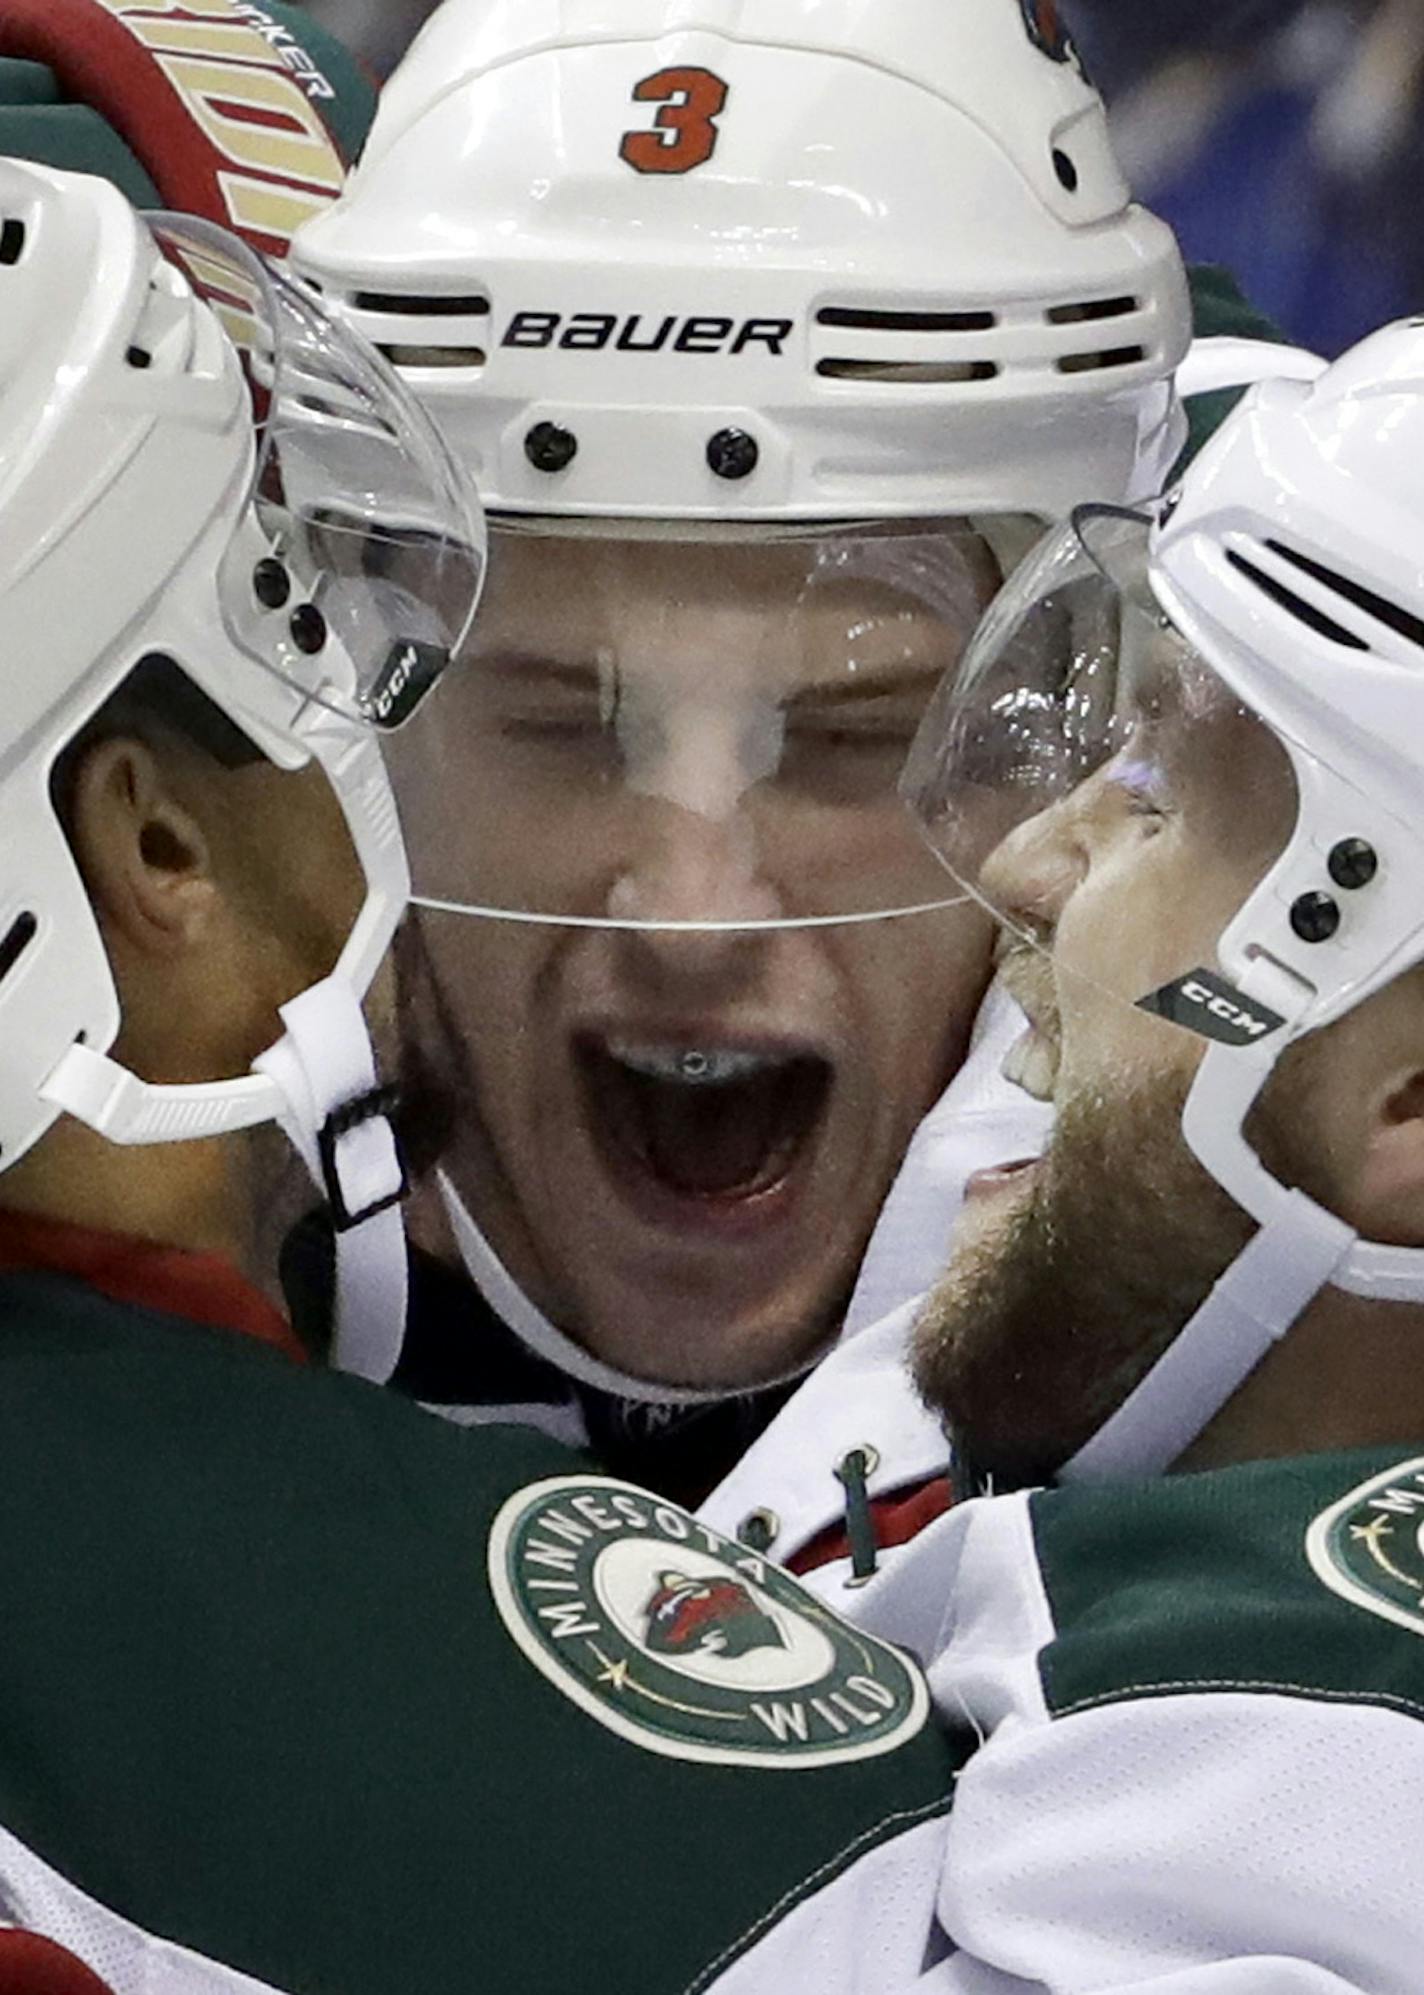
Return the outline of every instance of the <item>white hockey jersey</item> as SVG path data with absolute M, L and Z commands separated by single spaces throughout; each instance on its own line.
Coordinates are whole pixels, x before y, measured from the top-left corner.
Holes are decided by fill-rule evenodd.
M 1424 1456 L 1401 1460 L 1397 1448 L 1261 1463 L 1211 1473 L 976 1501 L 948 1513 L 859 1598 L 866 1621 L 926 1656 L 939 1714 L 961 1739 L 963 1758 L 948 1816 L 919 1825 L 807 1900 L 714 1985 L 720 1995 L 901 1995 L 1417 1995 L 1424 1986 L 1424 1544 Z

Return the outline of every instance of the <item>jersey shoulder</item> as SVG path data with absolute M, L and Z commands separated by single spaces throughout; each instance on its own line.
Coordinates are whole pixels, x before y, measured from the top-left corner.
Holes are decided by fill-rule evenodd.
M 943 1813 L 956 1769 L 917 1668 L 888 1644 L 848 1627 L 777 1568 L 668 1502 L 585 1469 L 580 1456 L 520 1429 L 451 1427 L 385 1389 L 302 1365 L 247 1338 L 105 1299 L 67 1276 L 0 1278 L 0 1593 L 12 1639 L 0 1646 L 0 1827 L 112 1915 L 277 1987 L 457 1995 L 488 1983 L 507 1995 L 604 1995 L 668 1995 L 726 1964 L 841 1871 Z
M 1039 1659 L 1045 1698 L 1055 1717 L 1125 1699 L 1199 1692 L 1259 1692 L 1381 1706 L 1424 1719 L 1424 1452 L 1374 1449 L 1296 1458 L 1102 1488 L 1042 1492 L 1030 1504 L 1034 1544 L 1056 1634 Z

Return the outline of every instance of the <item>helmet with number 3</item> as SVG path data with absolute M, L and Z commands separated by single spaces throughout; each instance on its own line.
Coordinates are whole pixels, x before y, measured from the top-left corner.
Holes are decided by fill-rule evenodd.
M 594 9 L 564 0 L 446 0 L 387 87 L 366 151 L 343 199 L 301 231 L 294 256 L 419 388 L 499 511 L 801 521 L 1005 510 L 1060 514 L 1090 491 L 1119 497 L 1158 491 L 1182 442 L 1168 383 L 1189 339 L 1184 276 L 1169 230 L 1132 203 L 1109 148 L 1104 112 L 1047 0 L 810 0 L 767 10 L 744 0 L 623 0 Z
M 633 1369 L 652 1367 L 653 1320 L 737 1317 L 761 1321 L 771 1288 L 786 1322 L 828 1324 L 912 1131 L 956 1067 L 989 969 L 987 924 L 947 888 L 896 795 L 895 780 L 931 690 L 1039 526 L 1091 493 L 1144 496 L 1160 488 L 1185 435 L 1171 380 L 1190 340 L 1186 280 L 1170 231 L 1132 203 L 1109 149 L 1104 112 L 1047 0 L 458 0 L 445 0 L 387 86 L 366 150 L 341 199 L 299 233 L 292 258 L 413 385 L 492 510 L 490 594 L 460 699 L 405 733 L 393 762 L 423 934 L 484 1137 L 469 1183 L 513 1186 L 501 1250 L 566 1319 L 621 1326 L 608 1345 Z M 731 1383 L 765 1369 L 775 1332 L 743 1363 L 712 1330 L 682 1373 Z M 823 1249 L 834 1212 L 848 1243 L 835 1269 Z M 607 1242 L 637 1238 L 620 1273 Z

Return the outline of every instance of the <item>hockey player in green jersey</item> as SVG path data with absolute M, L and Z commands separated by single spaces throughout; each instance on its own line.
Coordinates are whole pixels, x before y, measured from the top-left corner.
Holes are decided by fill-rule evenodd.
M 964 1483 L 998 1493 L 957 1506 L 863 1597 L 867 1622 L 922 1649 L 943 1714 L 964 1729 L 966 1754 L 941 1855 L 937 1911 L 953 1953 L 924 1984 L 944 1995 L 1070 1995 L 1416 1995 L 1424 1953 L 1417 1861 L 1424 1823 L 1424 607 L 1418 550 L 1424 530 L 1424 330 L 1412 322 L 1377 334 L 1310 383 L 1262 386 L 1152 514 L 1082 508 L 1008 587 L 925 725 L 906 782 L 926 830 L 954 877 L 1000 917 L 1002 964 L 1031 1021 L 1006 1069 L 1056 1113 L 1043 1159 L 983 1174 L 972 1186 L 948 1272 L 919 1328 L 919 1382 L 949 1419 Z
M 258 1282 L 268 1121 L 280 1120 L 328 1192 L 339 1229 L 338 1356 L 371 1373 L 401 1325 L 389 1267 L 404 1269 L 388 1093 L 375 1086 L 360 1002 L 405 901 L 405 860 L 378 739 L 439 687 L 467 629 L 482 573 L 480 516 L 434 433 L 391 373 L 315 301 L 201 219 L 137 216 L 107 183 L 0 159 L 0 1447 L 0 1985 L 21 1995 L 58 1988 L 345 1995 L 668 1991 L 707 1984 L 788 1904 L 857 1855 L 943 1812 L 949 1772 L 921 1676 L 896 1650 L 848 1628 L 748 1550 L 527 1431 L 461 1431 L 361 1379 L 310 1367 Z

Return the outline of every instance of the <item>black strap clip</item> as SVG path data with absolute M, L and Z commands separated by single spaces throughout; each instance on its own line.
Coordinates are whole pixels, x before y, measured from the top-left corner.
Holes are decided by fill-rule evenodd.
M 338 1234 L 355 1228 L 381 1212 L 402 1202 L 410 1190 L 409 1174 L 397 1131 L 392 1119 L 400 1104 L 401 1092 L 397 1085 L 383 1085 L 372 1089 L 333 1110 L 318 1134 L 318 1149 L 332 1226 Z M 341 1180 L 337 1152 L 341 1139 L 362 1125 L 381 1118 L 389 1123 L 396 1154 L 399 1182 L 394 1190 L 353 1212 L 347 1204 Z

